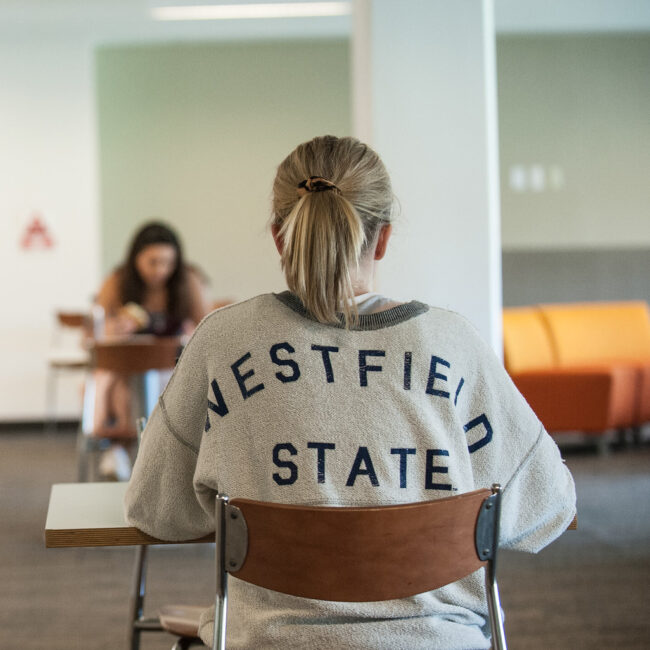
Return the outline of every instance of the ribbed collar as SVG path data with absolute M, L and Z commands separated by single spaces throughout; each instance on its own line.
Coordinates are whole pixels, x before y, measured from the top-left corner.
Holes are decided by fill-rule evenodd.
M 380 329 L 393 326 L 425 313 L 430 308 L 426 304 L 416 301 L 410 301 L 385 310 L 369 314 L 363 314 L 359 315 L 357 323 L 351 330 L 356 331 L 367 331 Z M 289 291 L 273 294 L 282 303 L 303 317 L 313 321 L 318 322 L 306 309 L 300 299 Z M 325 325 L 341 329 L 345 328 L 343 316 L 338 314 L 339 323 L 324 324 Z

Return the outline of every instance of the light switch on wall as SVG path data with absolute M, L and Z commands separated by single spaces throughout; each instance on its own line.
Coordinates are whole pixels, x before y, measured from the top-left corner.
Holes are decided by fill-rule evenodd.
M 535 192 L 543 192 L 546 188 L 546 172 L 544 167 L 539 164 L 530 165 L 529 172 L 529 181 L 530 189 Z
M 509 174 L 509 184 L 511 189 L 515 192 L 525 192 L 528 187 L 528 183 L 526 170 L 523 165 L 514 165 L 510 167 Z

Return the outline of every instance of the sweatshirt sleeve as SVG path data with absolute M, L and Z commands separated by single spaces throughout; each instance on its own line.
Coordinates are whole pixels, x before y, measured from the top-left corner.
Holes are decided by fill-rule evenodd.
M 500 531 L 500 542 L 504 547 L 531 552 L 537 552 L 560 536 L 567 528 L 575 515 L 576 509 L 575 505 L 576 501 L 575 488 L 572 476 L 560 456 L 558 447 L 542 426 L 535 444 L 504 487 Z
M 205 389 L 205 356 L 202 352 L 201 336 L 198 328 L 184 351 L 164 392 L 150 417 L 144 432 L 125 498 L 125 515 L 128 522 L 148 534 L 164 540 L 179 541 L 198 538 L 214 531 L 213 515 L 204 510 L 197 499 L 193 482 L 205 419 L 207 395 Z
M 514 384 L 500 361 L 482 339 L 478 343 L 480 352 L 476 357 L 482 361 L 476 372 L 480 377 L 475 392 L 476 401 L 474 408 L 476 413 L 485 413 L 491 425 L 491 442 L 471 454 L 478 487 L 488 487 L 494 483 L 500 483 L 503 489 L 500 529 L 500 542 L 502 546 L 529 552 L 537 552 L 561 535 L 568 527 L 576 512 L 576 494 L 572 476 L 562 459 L 558 447 Z

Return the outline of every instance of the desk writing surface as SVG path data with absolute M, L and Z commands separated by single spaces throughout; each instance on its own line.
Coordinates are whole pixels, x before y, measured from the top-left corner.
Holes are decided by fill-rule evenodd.
M 160 544 L 177 543 L 164 541 L 150 536 L 131 526 L 124 520 L 123 501 L 128 482 L 103 482 L 101 483 L 84 483 L 56 484 L 52 486 L 45 529 L 45 537 L 46 547 L 120 546 L 127 545 Z M 214 535 L 194 540 L 189 540 L 185 543 L 214 541 Z M 570 524 L 569 529 L 575 529 L 577 525 L 577 518 Z
M 123 509 L 123 500 L 128 482 L 105 482 L 101 483 L 82 483 L 56 484 L 52 486 L 46 524 L 46 530 L 59 529 L 93 529 L 126 527 Z
M 150 536 L 131 526 L 124 520 L 123 501 L 128 482 L 103 482 L 101 483 L 82 483 L 56 484 L 52 486 L 45 528 L 45 537 L 46 547 L 119 546 L 130 545 L 179 543 L 163 541 Z M 213 541 L 213 536 L 210 536 L 189 542 L 204 542 Z

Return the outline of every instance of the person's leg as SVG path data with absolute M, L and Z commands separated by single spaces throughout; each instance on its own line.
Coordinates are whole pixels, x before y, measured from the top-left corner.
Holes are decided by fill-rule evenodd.
M 97 370 L 94 372 L 95 396 L 93 414 L 93 431 L 99 431 L 107 427 L 111 419 L 112 414 L 111 407 L 113 387 L 117 376 L 112 372 L 104 370 Z
M 133 412 L 133 402 L 131 386 L 129 377 L 125 375 L 118 376 L 113 388 L 112 397 L 112 407 L 115 418 L 115 427 L 121 431 L 132 431 L 134 436 L 136 435 L 135 422 Z M 130 459 L 126 448 L 118 443 L 111 446 L 111 451 L 114 457 L 115 468 L 115 472 L 117 480 L 124 481 L 129 479 L 132 467 Z
M 121 434 L 131 431 L 135 437 L 135 425 L 132 413 L 132 398 L 128 376 L 114 373 L 105 373 L 106 377 L 102 377 L 100 410 L 95 419 L 95 426 L 102 426 L 106 429 L 113 429 Z M 129 479 L 131 471 L 131 463 L 127 450 L 120 443 L 115 443 L 102 454 L 99 465 L 99 472 L 104 479 L 124 481 Z M 98 396 L 100 391 L 98 387 Z
M 135 423 L 132 411 L 132 395 L 128 376 L 124 375 L 116 375 L 111 394 L 111 401 L 110 408 L 114 417 L 114 427 L 122 431 L 127 431 L 131 430 L 135 433 Z

